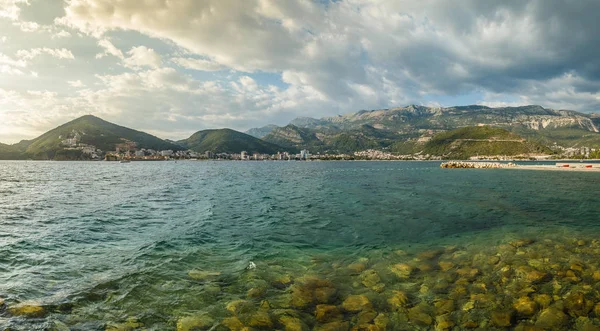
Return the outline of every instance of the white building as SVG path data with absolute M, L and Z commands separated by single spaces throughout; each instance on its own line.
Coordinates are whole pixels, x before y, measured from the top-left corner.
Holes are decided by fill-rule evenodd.
M 145 152 L 142 150 L 139 150 L 135 151 L 135 156 L 138 157 L 143 157 L 145 156 Z
M 160 152 L 160 155 L 163 156 L 169 157 L 173 155 L 173 151 L 171 150 L 164 150 Z
M 248 159 L 248 155 L 246 151 L 243 151 L 242 150 L 241 155 L 240 159 L 242 160 L 246 160 Z
M 309 151 L 305 149 L 300 152 L 300 159 L 307 160 L 308 160 L 310 156 Z

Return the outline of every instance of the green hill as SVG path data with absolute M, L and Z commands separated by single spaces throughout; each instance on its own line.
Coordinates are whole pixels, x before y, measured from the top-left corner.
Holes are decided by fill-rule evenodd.
M 0 144 L 0 160 L 16 160 L 25 158 L 21 150 L 13 145 L 9 145 L 1 143 Z
M 423 153 L 432 155 L 441 156 L 446 159 L 467 159 L 472 156 L 494 156 L 499 155 L 508 156 L 512 156 L 534 154 L 551 154 L 552 152 L 549 148 L 534 142 L 529 141 L 520 136 L 501 128 L 485 126 L 480 126 L 476 127 L 466 127 L 438 134 L 425 144 L 423 148 Z
M 92 145 L 105 152 L 115 150 L 117 144 L 128 142 L 135 143 L 137 148 L 142 148 L 160 150 L 182 150 L 181 146 L 165 141 L 149 134 L 131 129 L 108 122 L 91 115 L 87 115 L 69 122 L 47 132 L 35 139 L 12 145 L 7 150 L 0 146 L 0 158 L 9 159 L 47 159 L 70 160 L 87 159 L 81 151 L 67 149 L 63 141 L 78 136 L 77 143 Z
M 285 151 L 282 147 L 277 145 L 231 129 L 214 129 L 210 130 L 205 130 L 197 132 L 185 140 L 178 141 L 178 144 L 188 149 L 198 152 L 203 153 L 207 151 L 211 151 L 215 153 L 239 153 L 243 151 L 250 153 L 260 153 L 273 154 L 279 151 Z
M 262 139 L 266 141 L 283 147 L 292 152 L 296 152 L 304 148 L 308 148 L 312 151 L 319 151 L 323 149 L 323 143 L 311 129 L 300 128 L 294 125 L 290 124 L 284 127 L 279 127 L 274 129 Z

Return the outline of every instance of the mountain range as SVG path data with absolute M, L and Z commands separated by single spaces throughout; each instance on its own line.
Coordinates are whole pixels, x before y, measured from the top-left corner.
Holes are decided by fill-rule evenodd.
M 0 159 L 39 159 L 72 160 L 89 158 L 82 151 L 82 146 L 92 146 L 105 152 L 119 148 L 165 150 L 190 150 L 200 153 L 210 151 L 216 153 L 238 153 L 242 152 L 271 154 L 281 151 L 297 152 L 302 149 L 308 149 L 313 153 L 347 154 L 368 149 L 384 150 L 398 154 L 424 153 L 449 157 L 465 157 L 472 153 L 508 151 L 516 153 L 550 153 L 566 148 L 600 148 L 600 114 L 587 114 L 566 110 L 553 110 L 538 106 L 506 107 L 492 108 L 478 105 L 441 108 L 410 105 L 406 107 L 374 110 L 363 110 L 355 113 L 317 119 L 306 117 L 296 118 L 285 126 L 268 125 L 264 127 L 251 129 L 244 133 L 229 129 L 201 130 L 186 139 L 176 141 L 164 140 L 149 134 L 114 124 L 91 115 L 81 117 L 51 130 L 36 138 L 9 145 L 0 143 Z M 499 128 L 503 131 L 481 129 L 475 129 L 483 127 Z M 478 141 L 471 136 L 486 136 Z
M 410 152 L 423 146 L 425 142 L 440 133 L 464 127 L 489 126 L 501 128 L 540 144 L 548 146 L 600 148 L 600 114 L 587 114 L 566 110 L 553 110 L 534 105 L 530 106 L 493 108 L 477 105 L 442 108 L 411 105 L 406 107 L 375 110 L 364 110 L 350 114 L 318 119 L 305 117 L 296 118 L 286 126 L 280 127 L 269 126 L 247 131 L 259 138 L 285 147 L 306 148 L 316 152 L 346 152 L 361 148 L 385 148 L 397 153 Z

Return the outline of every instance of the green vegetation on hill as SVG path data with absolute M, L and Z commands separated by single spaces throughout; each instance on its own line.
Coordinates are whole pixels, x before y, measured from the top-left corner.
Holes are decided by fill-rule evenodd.
M 260 153 L 273 154 L 279 151 L 285 151 L 282 147 L 274 144 L 231 129 L 216 129 L 212 130 L 205 130 L 197 132 L 185 140 L 178 141 L 178 144 L 188 149 L 202 153 L 209 151 L 217 153 L 239 153 L 243 151 L 250 153 Z
M 15 160 L 22 159 L 24 158 L 23 154 L 18 148 L 13 145 L 9 145 L 0 143 L 0 160 Z
M 75 135 L 80 137 L 78 143 L 92 145 L 106 152 L 115 150 L 116 146 L 126 141 L 135 142 L 138 148 L 161 150 L 182 150 L 180 146 L 165 141 L 149 134 L 124 127 L 108 122 L 94 116 L 86 115 L 55 128 L 32 140 L 24 141 L 10 146 L 13 154 L 4 152 L 0 146 L 0 158 L 22 159 L 61 160 L 78 160 L 88 158 L 80 151 L 65 149 L 62 141 Z M 15 151 L 19 154 L 14 155 Z
M 498 155 L 511 156 L 534 154 L 551 154 L 552 152 L 549 148 L 534 142 L 528 141 L 521 137 L 504 129 L 486 126 L 480 126 L 476 127 L 466 127 L 442 133 L 436 135 L 423 146 L 423 154 L 437 155 L 447 159 L 467 159 L 472 156 L 494 156 Z

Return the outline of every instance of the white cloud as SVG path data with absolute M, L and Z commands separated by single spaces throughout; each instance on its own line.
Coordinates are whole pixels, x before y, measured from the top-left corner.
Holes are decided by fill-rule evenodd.
M 13 25 L 18 26 L 19 26 L 20 30 L 24 32 L 34 32 L 39 30 L 42 26 L 35 22 L 29 22 L 22 21 L 18 22 L 13 23 Z
M 225 69 L 225 67 L 213 61 L 203 59 L 189 58 L 178 57 L 176 58 L 172 58 L 171 61 L 176 64 L 184 68 L 189 69 L 203 71 L 219 71 Z
M 143 46 L 137 46 L 139 47 L 134 47 L 129 51 L 127 52 L 128 56 L 123 62 L 126 67 L 134 69 L 140 69 L 144 67 L 157 68 L 161 66 L 162 60 L 161 56 L 154 50 L 150 48 Z
M 29 0 L 0 0 L 0 17 L 7 18 L 11 20 L 18 20 L 21 10 L 20 5 L 29 5 Z
M 47 54 L 58 59 L 74 59 L 74 56 L 70 50 L 63 48 L 59 49 L 43 48 L 35 48 L 28 50 L 20 50 L 17 52 L 17 56 L 22 59 L 29 60 L 43 54 Z
M 77 88 L 84 87 L 85 85 L 81 80 L 78 80 L 74 81 L 68 81 L 67 83 L 72 87 Z
M 51 38 L 53 39 L 66 38 L 71 37 L 71 33 L 67 31 L 63 30 L 58 31 L 60 32 L 53 33 Z
M 98 41 L 98 46 L 103 47 L 104 51 L 105 52 L 96 54 L 96 59 L 99 59 L 104 57 L 110 55 L 114 56 L 120 59 L 124 59 L 125 58 L 122 52 L 122 51 L 117 48 L 107 39 L 102 39 Z

